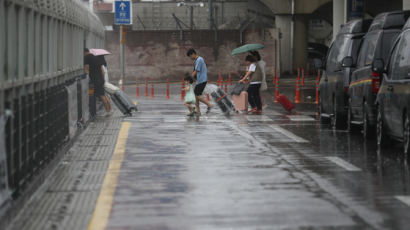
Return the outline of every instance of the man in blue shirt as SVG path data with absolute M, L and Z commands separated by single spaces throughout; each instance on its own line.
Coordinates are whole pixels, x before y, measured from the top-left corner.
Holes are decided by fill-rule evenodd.
M 195 65 L 194 70 L 191 75 L 195 80 L 196 78 L 196 85 L 194 91 L 196 98 L 196 110 L 198 115 L 201 115 L 200 109 L 199 102 L 201 102 L 207 105 L 207 109 L 206 113 L 209 113 L 212 107 L 212 106 L 209 102 L 209 101 L 202 97 L 203 92 L 206 86 L 208 80 L 207 77 L 207 68 L 205 62 L 203 58 L 197 55 L 196 51 L 194 49 L 190 49 L 187 53 L 187 56 L 191 58 L 191 59 L 195 61 Z

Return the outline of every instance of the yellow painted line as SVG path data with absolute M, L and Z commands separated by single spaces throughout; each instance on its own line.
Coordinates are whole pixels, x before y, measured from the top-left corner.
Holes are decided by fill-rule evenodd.
M 90 221 L 88 226 L 88 230 L 104 230 L 108 223 L 112 207 L 115 192 L 117 184 L 118 177 L 125 154 L 126 144 L 131 123 L 127 122 L 123 122 L 121 127 L 115 148 L 114 153 L 110 162 L 108 170 L 105 176 L 101 191 L 97 200 L 93 215 Z
M 351 83 L 350 86 L 351 87 L 356 86 L 361 84 L 370 83 L 373 81 L 370 79 L 365 79 L 367 80 L 363 80 Z

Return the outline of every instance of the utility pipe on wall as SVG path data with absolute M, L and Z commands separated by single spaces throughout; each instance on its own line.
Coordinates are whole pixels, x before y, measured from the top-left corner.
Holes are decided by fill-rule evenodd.
M 193 30 L 193 23 L 194 25 L 193 18 L 193 8 L 194 10 L 193 6 L 189 6 L 190 18 L 190 30 Z
M 208 2 L 209 19 L 209 29 L 212 30 L 213 28 L 213 6 L 212 2 L 214 1 L 210 0 Z
M 295 5 L 295 0 L 291 0 L 291 20 L 290 37 L 290 71 L 293 72 L 293 68 L 294 50 L 294 27 L 295 21 L 294 23 Z

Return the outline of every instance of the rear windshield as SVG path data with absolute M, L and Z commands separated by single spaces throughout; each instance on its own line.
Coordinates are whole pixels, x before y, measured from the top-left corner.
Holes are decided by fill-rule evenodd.
M 327 61 L 326 66 L 327 71 L 333 72 L 336 71 L 341 70 L 341 66 L 340 64 L 344 57 L 349 56 L 350 51 L 351 43 L 352 40 L 348 37 L 343 36 L 339 36 L 335 41 L 333 44 L 329 53 Z
M 389 67 L 389 76 L 393 78 L 391 79 L 398 80 L 402 80 L 407 78 L 409 73 L 410 73 L 410 51 L 409 53 L 410 45 L 410 30 L 409 30 L 404 33 L 399 42 L 395 47 L 390 60 Z
M 384 33 L 381 48 L 381 54 L 380 58 L 382 58 L 385 63 L 390 53 L 392 47 L 395 41 L 400 33 L 400 31 L 390 31 Z
M 362 39 L 362 37 L 357 37 L 352 39 L 352 44 L 351 53 L 349 54 L 353 59 L 353 63 L 357 63 L 358 54 L 360 47 Z
M 372 32 L 366 35 L 364 40 L 363 41 L 359 54 L 357 65 L 359 68 L 365 66 L 371 65 L 375 56 L 375 54 L 377 50 L 377 46 L 380 36 L 382 32 L 380 31 L 375 31 L 377 32 Z

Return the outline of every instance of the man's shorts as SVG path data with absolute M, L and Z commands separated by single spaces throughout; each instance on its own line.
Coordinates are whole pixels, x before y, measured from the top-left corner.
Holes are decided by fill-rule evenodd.
M 202 82 L 204 83 L 197 84 L 195 87 L 194 92 L 195 96 L 200 96 L 202 95 L 207 83 L 208 82 Z
M 94 96 L 96 97 L 100 97 L 105 95 L 104 84 L 99 83 L 95 85 L 94 88 Z

